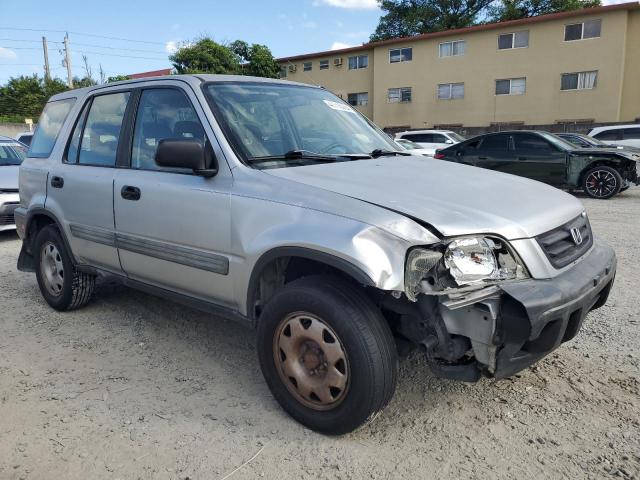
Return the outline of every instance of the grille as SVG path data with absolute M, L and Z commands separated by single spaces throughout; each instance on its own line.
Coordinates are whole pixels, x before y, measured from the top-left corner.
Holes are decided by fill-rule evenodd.
M 7 214 L 5 215 L 0 215 L 0 226 L 11 225 L 15 224 L 14 214 Z
M 561 268 L 576 260 L 589 250 L 593 243 L 593 237 L 590 225 L 585 213 L 573 220 L 557 228 L 536 237 L 537 241 L 545 253 L 551 264 L 556 268 Z M 582 238 L 582 242 L 577 244 L 571 231 L 576 228 Z

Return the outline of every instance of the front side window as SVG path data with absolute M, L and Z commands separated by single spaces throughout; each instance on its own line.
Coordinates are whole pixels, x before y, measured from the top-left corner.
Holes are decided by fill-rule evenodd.
M 496 84 L 495 95 L 524 95 L 526 88 L 526 78 L 515 78 L 513 79 L 508 79 L 496 80 Z
M 355 69 L 360 69 L 367 68 L 368 66 L 368 55 L 358 55 L 360 56 L 355 56 L 349 57 L 349 68 L 350 70 Z
M 517 133 L 513 135 L 516 150 L 522 152 L 528 152 L 533 154 L 538 153 L 546 153 L 553 150 L 553 149 L 549 142 L 537 135 L 529 133 Z
M 598 72 L 596 71 L 590 71 L 586 72 L 579 72 L 562 74 L 561 79 L 561 90 L 576 90 L 591 89 L 596 88 Z
M 437 91 L 438 99 L 443 100 L 461 99 L 464 98 L 464 83 L 450 83 L 446 84 L 439 84 Z
M 388 103 L 407 103 L 411 102 L 412 98 L 412 91 L 411 87 L 404 87 L 400 88 L 392 88 L 388 89 Z
M 594 135 L 594 139 L 595 138 L 602 141 L 618 140 L 622 140 L 622 129 L 613 129 L 611 130 L 606 130 L 601 132 Z
M 204 129 L 191 103 L 185 93 L 180 89 L 154 89 L 144 90 L 141 95 L 136 116 L 131 157 L 131 167 L 136 169 L 177 171 L 176 169 L 159 167 L 155 162 L 155 154 L 160 141 L 167 138 L 178 139 L 195 139 L 204 144 L 206 139 Z
M 75 98 L 61 100 L 48 102 L 43 111 L 38 122 L 35 133 L 30 146 L 28 155 L 32 157 L 45 158 L 50 156 L 60 131 L 70 111 L 76 100 Z
M 439 56 L 442 57 L 460 56 L 465 54 L 466 48 L 466 41 L 453 41 L 451 42 L 445 42 L 439 44 Z
M 632 139 L 640 139 L 640 128 L 625 128 L 623 131 L 623 137 L 625 140 Z
M 392 49 L 389 53 L 390 63 L 398 63 L 403 62 L 412 61 L 412 48 L 408 47 L 410 48 Z
M 565 32 L 564 41 L 571 41 L 601 37 L 601 18 L 580 23 L 565 25 Z
M 352 93 L 348 94 L 348 103 L 353 106 L 366 106 L 368 103 L 368 92 L 362 92 L 358 93 Z
M 312 62 L 307 62 L 303 63 L 303 71 L 307 72 L 312 70 Z
M 80 121 L 76 126 L 82 133 L 78 135 L 80 144 L 77 160 L 79 164 L 98 166 L 114 167 L 116 163 L 117 151 L 121 128 L 127 103 L 130 95 L 129 91 L 107 94 L 94 97 L 90 104 L 85 122 Z M 72 138 L 76 137 L 75 130 Z M 68 159 L 71 164 L 73 159 Z
M 325 70 L 329 68 L 329 60 L 321 60 L 319 63 L 319 69 L 321 70 Z
M 367 154 L 377 149 L 398 151 L 399 147 L 386 135 L 350 106 L 325 89 L 295 85 L 243 82 L 211 82 L 203 86 L 211 108 L 226 137 L 240 157 L 253 167 L 262 169 L 301 166 L 330 161 L 334 157 L 344 154 Z M 323 155 L 319 158 L 301 158 L 294 153 L 302 150 L 309 154 Z
M 520 31 L 506 34 L 502 34 L 498 36 L 498 49 L 501 50 L 519 48 L 524 48 L 528 47 L 529 43 L 529 31 Z
M 483 151 L 500 151 L 505 152 L 509 149 L 510 137 L 508 134 L 496 134 L 494 135 L 490 135 L 484 138 L 478 150 Z

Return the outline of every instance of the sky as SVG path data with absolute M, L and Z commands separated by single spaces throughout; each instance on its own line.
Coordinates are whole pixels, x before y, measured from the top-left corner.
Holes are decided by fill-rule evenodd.
M 42 35 L 47 37 L 52 76 L 66 79 L 66 69 L 62 64 L 62 42 L 65 31 L 69 32 L 72 71 L 74 76 L 82 77 L 86 74 L 83 62 L 84 55 L 96 80 L 101 66 L 106 76 L 137 73 L 171 67 L 168 56 L 178 45 L 205 35 L 219 42 L 230 42 L 237 39 L 268 45 L 275 57 L 280 57 L 359 45 L 367 41 L 377 24 L 381 13 L 375 0 L 185 0 L 168 2 L 160 0 L 113 0 L 103 1 L 57 0 L 0 0 L 0 84 L 5 83 L 10 77 L 43 73 Z M 625 2 L 629 0 L 602 0 L 604 4 Z
M 42 35 L 47 37 L 52 76 L 66 79 L 66 69 L 62 64 L 62 44 L 64 32 L 68 30 L 73 76 L 85 76 L 82 56 L 86 56 L 95 79 L 101 66 L 107 76 L 142 72 L 171 67 L 168 54 L 182 43 L 206 35 L 219 42 L 230 42 L 237 39 L 268 45 L 276 57 L 333 49 L 362 44 L 375 28 L 381 13 L 375 0 L 186 0 L 166 2 L 158 0 L 112 0 L 106 1 L 52 0 L 0 0 L 0 11 L 4 12 L 0 20 L 0 85 L 13 76 L 43 74 Z

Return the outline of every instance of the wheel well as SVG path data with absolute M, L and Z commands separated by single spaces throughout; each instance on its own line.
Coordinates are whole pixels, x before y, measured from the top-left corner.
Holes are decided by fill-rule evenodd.
M 606 166 L 612 168 L 622 175 L 621 169 L 621 165 L 615 161 L 607 160 L 599 160 L 590 164 L 583 169 L 580 174 L 579 179 L 579 185 L 582 186 L 586 173 L 592 169 L 596 167 L 602 166 Z
M 29 219 L 26 231 L 25 239 L 25 243 L 28 253 L 32 253 L 33 242 L 41 229 L 49 225 L 57 225 L 57 223 L 54 219 L 47 215 L 43 214 L 35 214 Z
M 248 316 L 254 320 L 259 317 L 262 309 L 279 289 L 288 283 L 307 276 L 324 274 L 334 275 L 344 279 L 355 285 L 361 286 L 373 284 L 368 277 L 362 278 L 363 272 L 356 273 L 352 270 L 348 272 L 344 269 L 323 260 L 294 255 L 283 255 L 268 260 L 260 265 L 252 275 L 249 285 L 247 312 Z

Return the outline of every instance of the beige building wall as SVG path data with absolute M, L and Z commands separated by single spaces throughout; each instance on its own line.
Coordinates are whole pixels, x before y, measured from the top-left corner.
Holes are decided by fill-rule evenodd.
M 297 65 L 297 73 L 287 75 L 290 80 L 319 84 L 347 99 L 347 94 L 368 91 L 370 104 L 359 109 L 382 127 L 401 127 L 420 128 L 445 125 L 485 126 L 495 123 L 551 124 L 560 121 L 586 121 L 605 122 L 632 121 L 640 116 L 640 9 L 607 8 L 587 10 L 562 17 L 553 16 L 544 20 L 511 22 L 511 26 L 468 29 L 451 33 L 447 32 L 396 42 L 369 44 L 371 48 L 332 52 L 313 59 L 313 80 L 301 74 L 303 60 L 293 60 Z M 593 19 L 602 19 L 601 37 L 564 42 L 565 25 L 578 23 Z M 561 74 L 598 70 L 597 86 L 590 90 L 561 91 Z M 499 34 L 529 30 L 529 46 L 525 48 L 497 50 Z M 495 95 L 495 80 L 526 77 L 525 95 Z M 438 83 L 464 83 L 464 99 L 439 100 L 437 96 Z M 461 56 L 439 58 L 439 43 L 464 39 L 467 51 Z M 408 103 L 388 103 L 388 88 L 412 87 L 412 101 Z M 413 61 L 396 63 L 389 62 L 390 49 L 412 47 Z M 348 70 L 348 56 L 369 54 L 369 69 Z M 319 71 L 317 65 L 321 58 L 330 60 L 330 70 Z M 333 57 L 345 60 L 341 69 L 333 68 Z

